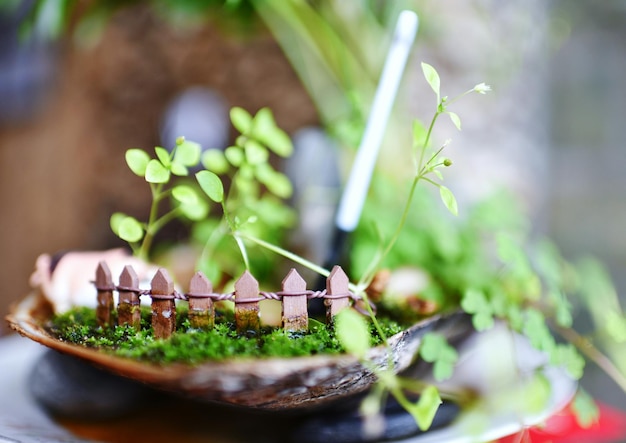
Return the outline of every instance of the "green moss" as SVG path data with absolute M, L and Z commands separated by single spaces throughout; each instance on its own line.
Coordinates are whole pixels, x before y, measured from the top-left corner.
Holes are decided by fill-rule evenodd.
M 344 352 L 332 329 L 317 321 L 311 319 L 309 330 L 303 333 L 286 332 L 280 328 L 262 328 L 260 332 L 249 331 L 245 334 L 237 334 L 232 313 L 217 313 L 214 329 L 208 331 L 192 328 L 186 308 L 178 308 L 177 323 L 177 331 L 167 340 L 154 339 L 150 323 L 150 310 L 146 308 L 142 309 L 142 329 L 138 332 L 129 326 L 116 326 L 112 328 L 102 328 L 97 325 L 95 310 L 88 308 L 75 308 L 52 319 L 48 326 L 49 332 L 60 340 L 83 346 L 99 349 L 120 356 L 148 362 L 161 363 L 183 362 L 189 364 L 195 364 L 205 361 L 217 361 L 233 357 L 252 358 L 275 357 L 291 357 L 324 354 L 336 354 Z M 379 319 L 388 337 L 403 329 L 397 322 L 383 318 Z M 372 345 L 380 344 L 382 340 L 371 326 Z

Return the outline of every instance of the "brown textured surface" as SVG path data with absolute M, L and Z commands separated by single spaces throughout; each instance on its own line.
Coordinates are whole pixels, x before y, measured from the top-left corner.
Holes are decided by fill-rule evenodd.
M 148 214 L 149 187 L 126 169 L 123 157 L 125 150 L 132 147 L 151 148 L 159 143 L 158 133 L 161 116 L 169 101 L 186 87 L 200 85 L 213 88 L 225 97 L 229 104 L 242 106 L 252 111 L 268 105 L 274 111 L 278 124 L 289 132 L 318 120 L 307 95 L 278 47 L 267 33 L 260 32 L 250 36 L 226 35 L 213 23 L 194 30 L 173 31 L 139 6 L 122 10 L 111 19 L 99 44 L 90 49 L 74 47 L 68 39 L 59 52 L 59 76 L 47 103 L 36 116 L 20 125 L 0 127 L 0 264 L 0 276 L 4 289 L 0 297 L 0 317 L 5 315 L 9 303 L 28 291 L 28 281 L 35 259 L 40 253 L 71 249 L 102 249 L 121 244 L 110 231 L 109 218 L 112 212 L 121 211 L 140 216 Z
M 32 315 L 36 312 L 40 313 L 40 295 L 33 293 L 20 302 L 8 319 L 12 328 L 27 337 L 53 349 L 86 360 L 110 371 L 148 384 L 157 388 L 190 396 L 208 402 L 249 407 L 261 410 L 296 410 L 326 405 L 366 389 L 376 380 L 374 374 L 362 366 L 356 358 L 350 355 L 317 355 L 308 357 L 253 359 L 233 359 L 220 362 L 208 362 L 194 366 L 179 364 L 160 365 L 143 363 L 106 354 L 93 349 L 71 344 L 57 340 L 48 334 L 41 325 L 42 319 Z M 470 326 L 468 322 L 461 322 L 459 314 L 445 317 L 435 316 L 389 338 L 391 359 L 383 346 L 371 348 L 366 357 L 374 368 L 385 369 L 392 363 L 394 371 L 406 369 L 411 363 L 425 332 L 436 329 L 447 335 L 456 328 L 466 332 Z

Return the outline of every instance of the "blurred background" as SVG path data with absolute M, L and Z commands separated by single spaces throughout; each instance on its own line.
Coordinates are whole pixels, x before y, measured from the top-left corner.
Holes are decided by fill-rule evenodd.
M 393 145 L 411 136 L 405 123 L 416 117 L 429 121 L 436 100 L 421 76 L 420 61 L 436 66 L 451 97 L 483 81 L 492 86 L 492 94 L 463 100 L 455 110 L 463 120 L 462 133 L 444 124 L 436 137 L 454 139 L 448 155 L 455 160 L 448 183 L 463 207 L 479 201 L 503 186 L 515 193 L 537 232 L 551 236 L 568 258 L 591 254 L 601 259 L 608 267 L 620 294 L 626 292 L 626 214 L 623 133 L 626 123 L 626 1 L 594 2 L 579 0 L 365 1 L 342 2 L 321 0 L 308 2 L 241 1 L 165 1 L 89 2 L 14 0 L 0 4 L 0 282 L 0 316 L 8 312 L 9 304 L 29 291 L 28 281 L 38 254 L 69 250 L 103 249 L 123 245 L 109 229 L 109 216 L 117 210 L 136 216 L 148 212 L 149 189 L 128 172 L 122 157 L 127 148 L 166 145 L 179 135 L 204 143 L 205 147 L 226 147 L 233 134 L 227 119 L 228 108 L 237 105 L 254 112 L 265 105 L 274 111 L 278 125 L 294 136 L 303 136 L 303 129 L 320 128 L 340 146 L 357 146 L 398 11 L 406 7 L 418 11 L 421 26 L 402 86 L 380 168 L 395 169 Z M 594 395 L 615 405 L 626 406 L 624 395 L 591 366 L 584 381 Z M 336 40 L 319 29 L 334 29 L 341 38 Z M 9 332 L 0 323 L 0 334 Z

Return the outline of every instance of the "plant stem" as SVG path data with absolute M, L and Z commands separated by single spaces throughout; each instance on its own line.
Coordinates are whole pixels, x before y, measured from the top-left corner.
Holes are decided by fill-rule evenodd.
M 610 359 L 601 352 L 590 341 L 579 334 L 574 329 L 561 327 L 557 325 L 553 325 L 554 329 L 563 337 L 575 346 L 582 353 L 601 368 L 625 393 L 626 391 L 626 378 L 619 370 Z
M 155 233 L 153 226 L 158 216 L 158 210 L 159 204 L 162 198 L 162 191 L 163 185 L 162 183 L 158 184 L 150 183 L 152 199 L 151 207 L 145 235 L 138 253 L 139 259 L 148 260 L 148 255 L 153 239 Z
M 389 242 L 377 259 L 377 260 L 371 262 L 360 281 L 360 285 L 367 285 L 373 277 L 375 271 L 394 246 L 405 224 L 408 217 L 412 201 L 417 185 L 422 177 L 421 175 L 416 175 L 413 180 L 410 188 L 409 195 L 406 202 L 399 222 Z
M 249 270 L 250 266 L 248 257 L 247 250 L 244 243 L 242 242 L 240 237 L 238 237 L 237 232 L 238 232 L 237 227 L 234 222 L 229 216 L 226 206 L 225 202 L 223 199 L 221 203 L 223 213 L 223 217 L 227 224 L 240 251 L 246 269 Z
M 176 218 L 181 212 L 180 208 L 175 208 L 158 219 L 153 222 L 150 228 L 150 233 L 154 236 L 161 228 L 172 220 Z
M 290 252 L 280 247 L 265 241 L 252 235 L 242 231 L 236 231 L 232 234 L 237 238 L 245 239 L 254 243 L 286 258 L 305 267 L 326 277 L 330 276 L 330 271 L 293 253 Z
M 415 191 L 420 180 L 425 178 L 425 176 L 429 171 L 424 164 L 424 158 L 426 150 L 431 138 L 435 123 L 442 111 L 437 110 L 434 115 L 428 128 L 426 136 L 420 150 L 420 154 L 418 163 L 417 172 L 412 181 L 408 197 L 405 204 L 400 220 L 389 242 L 380 255 L 374 260 L 370 264 L 364 273 L 358 285 L 366 285 L 370 282 L 374 275 L 375 271 L 389 253 L 397 241 L 408 217 Z M 443 150 L 443 146 L 428 160 L 427 164 Z M 434 182 L 428 179 L 429 182 L 436 183 Z
M 208 260 L 209 257 L 212 256 L 217 245 L 227 231 L 227 228 L 225 219 L 221 219 L 217 227 L 212 231 L 208 239 L 203 248 L 198 261 L 198 264 Z
M 418 163 L 417 172 L 422 171 L 423 167 L 423 162 L 424 156 L 434 128 L 435 123 L 441 112 L 439 110 L 435 112 L 428 129 L 426 136 L 422 146 L 420 150 L 420 155 Z

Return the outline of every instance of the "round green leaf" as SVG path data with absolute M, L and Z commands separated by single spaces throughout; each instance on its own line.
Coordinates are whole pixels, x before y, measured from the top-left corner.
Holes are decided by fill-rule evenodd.
M 145 180 L 150 183 L 167 183 L 170 178 L 170 172 L 158 159 L 153 159 L 148 162 L 146 169 L 145 176 Z
M 137 242 L 141 240 L 144 235 L 144 231 L 143 227 L 139 221 L 132 217 L 126 216 L 119 224 L 117 227 L 118 229 L 118 234 L 120 238 L 128 242 Z
M 165 148 L 161 147 L 155 147 L 155 152 L 159 160 L 166 168 L 170 166 L 171 164 L 171 159 L 170 154 Z
M 276 196 L 285 199 L 290 197 L 293 192 L 293 188 L 291 182 L 288 177 L 284 174 L 274 170 L 268 165 L 268 167 L 260 168 L 256 172 L 257 177 L 260 182 L 267 187 L 270 192 Z
M 239 167 L 243 162 L 245 157 L 242 149 L 236 146 L 231 146 L 225 150 L 224 154 L 226 158 L 231 165 L 235 167 Z
M 440 194 L 441 199 L 446 207 L 453 215 L 458 216 L 458 207 L 456 199 L 451 191 L 447 187 L 443 186 L 439 186 Z
M 123 220 L 127 217 L 129 217 L 127 215 L 120 212 L 116 212 L 111 215 L 110 220 L 110 226 L 112 230 L 115 234 L 119 236 L 119 226 Z
M 566 369 L 570 376 L 577 380 L 581 378 L 583 374 L 585 365 L 585 361 L 573 345 L 569 344 L 560 344 L 555 347 L 551 356 L 551 363 L 564 367 Z
M 186 185 L 179 185 L 172 188 L 172 197 L 181 203 L 186 204 L 193 205 L 198 203 L 199 199 L 195 189 L 190 186 Z
M 439 334 L 435 333 L 428 333 L 424 335 L 424 336 L 420 345 L 419 352 L 420 356 L 427 362 L 431 363 L 436 361 L 440 355 L 442 346 L 446 345 L 447 343 L 444 337 Z
M 461 308 L 466 312 L 472 314 L 477 313 L 482 311 L 486 311 L 491 312 L 491 308 L 484 293 L 482 291 L 470 288 L 468 288 L 464 293 L 461 302 Z
M 423 390 L 417 403 L 411 403 L 407 406 L 407 410 L 413 417 L 421 430 L 427 430 L 431 426 L 439 406 L 442 402 L 438 389 L 434 386 L 430 385 Z
M 233 107 L 230 111 L 230 118 L 233 125 L 240 133 L 244 134 L 249 132 L 251 128 L 252 124 L 252 116 L 245 109 L 238 107 Z
M 424 76 L 426 80 L 436 94 L 437 96 L 437 101 L 439 101 L 440 93 L 440 78 L 435 68 L 427 63 L 422 62 L 421 65 Z
M 367 323 L 363 316 L 352 309 L 344 309 L 339 312 L 335 318 L 335 332 L 341 344 L 347 352 L 352 354 L 360 358 L 364 358 L 370 346 L 371 339 Z
M 177 145 L 174 154 L 173 161 L 189 167 L 196 166 L 200 160 L 201 151 L 201 147 L 198 143 L 186 140 L 181 143 Z
M 255 165 L 267 162 L 269 158 L 269 154 L 266 148 L 257 141 L 252 139 L 248 139 L 245 143 L 244 147 L 246 159 L 249 164 Z
M 133 173 L 141 177 L 145 177 L 146 168 L 150 160 L 150 156 L 144 151 L 140 149 L 134 148 L 126 151 L 125 155 L 125 159 L 127 164 Z
M 204 220 L 207 216 L 209 212 L 209 206 L 206 201 L 199 199 L 193 204 L 183 203 L 179 206 L 184 216 L 193 221 L 197 221 Z
M 262 108 L 255 116 L 253 120 L 251 135 L 278 155 L 283 157 L 287 157 L 291 155 L 293 151 L 293 145 L 288 135 L 276 125 L 273 114 L 269 108 Z
M 224 198 L 224 190 L 223 185 L 221 181 L 217 175 L 209 171 L 201 171 L 196 174 L 197 180 L 201 188 L 207 195 L 210 199 L 218 203 L 222 202 Z
M 472 323 L 474 327 L 478 331 L 485 331 L 491 329 L 494 325 L 494 320 L 493 316 L 490 312 L 482 311 L 477 313 L 472 316 Z
M 433 376 L 436 381 L 443 381 L 451 378 L 454 372 L 454 364 L 444 359 L 440 359 L 435 362 L 433 366 Z
M 235 140 L 235 141 L 234 145 L 238 147 L 242 148 L 245 146 L 245 142 L 249 139 L 249 137 L 244 135 L 239 135 Z
M 178 176 L 187 176 L 188 174 L 188 170 L 186 166 L 174 160 L 171 164 L 170 167 L 171 173 Z
M 287 134 L 283 130 L 276 128 L 261 138 L 261 141 L 267 145 L 270 149 L 278 155 L 282 157 L 289 157 L 293 152 L 293 145 L 291 140 Z
M 455 126 L 459 132 L 461 129 L 461 122 L 460 118 L 456 113 L 448 111 L 447 113 Z
M 239 174 L 235 175 L 234 179 L 233 184 L 236 188 L 239 195 L 245 195 L 249 196 L 258 194 L 258 189 L 259 187 L 256 181 L 252 180 L 248 177 L 246 177 L 245 171 L 250 170 L 248 169 L 239 170 L 245 174 Z
M 217 174 L 223 174 L 227 172 L 229 168 L 229 164 L 224 154 L 221 150 L 217 149 L 209 149 L 202 154 L 202 164 L 206 169 L 211 171 Z
M 599 410 L 597 405 L 591 396 L 583 389 L 579 387 L 573 402 L 573 408 L 577 421 L 582 427 L 587 428 L 596 423 L 599 418 Z
M 272 113 L 270 109 L 266 107 L 260 109 L 254 117 L 252 122 L 251 135 L 255 137 L 262 137 L 276 128 L 276 124 Z
M 458 359 L 458 352 L 449 344 L 444 336 L 438 333 L 427 333 L 423 338 L 419 351 L 419 355 L 426 361 L 434 364 L 433 369 L 433 373 L 435 380 L 442 381 L 449 378 L 452 374 L 456 363 Z

